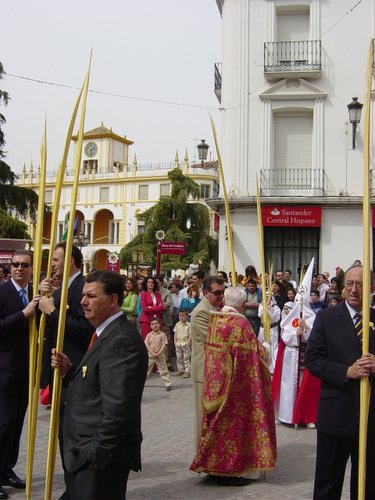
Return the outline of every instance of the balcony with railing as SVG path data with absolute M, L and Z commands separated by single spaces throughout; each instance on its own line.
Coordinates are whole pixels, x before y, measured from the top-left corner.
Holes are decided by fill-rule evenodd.
M 214 64 L 214 91 L 219 103 L 221 103 L 221 99 L 222 79 L 222 64 L 223 63 L 219 62 Z
M 260 189 L 262 196 L 324 196 L 324 170 L 315 168 L 308 169 L 306 168 L 294 168 L 290 169 L 284 168 L 274 168 L 270 169 L 260 169 Z
M 274 80 L 282 78 L 296 78 L 300 77 L 307 78 L 316 78 L 320 77 L 322 73 L 321 68 L 321 44 L 320 40 L 304 40 L 298 41 L 264 42 L 264 75 L 267 80 Z

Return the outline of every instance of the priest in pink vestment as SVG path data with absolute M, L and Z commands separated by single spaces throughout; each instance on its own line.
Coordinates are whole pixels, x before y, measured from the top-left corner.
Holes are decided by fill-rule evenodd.
M 203 402 L 203 417 L 200 444 L 190 469 L 196 472 L 206 472 L 211 476 L 238 477 L 249 471 L 264 471 L 274 469 L 276 460 L 276 436 L 268 353 L 256 337 L 247 319 L 242 313 L 247 296 L 241 287 L 230 287 L 225 292 L 225 305 L 221 312 L 211 311 L 205 355 Z

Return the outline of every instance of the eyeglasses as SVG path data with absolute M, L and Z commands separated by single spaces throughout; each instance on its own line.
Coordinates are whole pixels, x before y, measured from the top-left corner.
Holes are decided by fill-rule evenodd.
M 217 297 L 224 295 L 224 290 L 220 290 L 212 291 L 210 290 L 208 291 Z
M 353 288 L 354 284 L 360 291 L 363 287 L 363 282 L 361 282 L 349 280 L 345 282 L 345 287 L 349 288 Z
M 15 268 L 19 268 L 20 267 L 25 269 L 30 267 L 31 265 L 30 263 L 26 262 L 11 262 L 11 266 Z

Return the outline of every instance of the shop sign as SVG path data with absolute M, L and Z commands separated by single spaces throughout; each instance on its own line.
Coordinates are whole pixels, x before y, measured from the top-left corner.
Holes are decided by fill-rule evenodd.
M 263 226 L 277 226 L 300 227 L 321 227 L 321 207 L 313 206 L 295 206 L 274 205 L 262 207 L 262 222 Z

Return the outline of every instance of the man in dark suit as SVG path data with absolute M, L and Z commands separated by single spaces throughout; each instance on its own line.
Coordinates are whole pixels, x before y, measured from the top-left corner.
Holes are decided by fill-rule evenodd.
M 370 352 L 362 355 L 361 340 L 361 322 L 363 283 L 362 278 L 363 272 L 362 267 L 352 267 L 344 274 L 345 300 L 337 306 L 320 311 L 316 318 L 308 341 L 305 359 L 307 368 L 311 374 L 322 380 L 317 423 L 317 449 L 314 494 L 314 500 L 340 500 L 346 464 L 350 455 L 352 464 L 351 479 L 351 500 L 357 499 L 358 475 L 358 446 L 360 378 L 373 376 L 375 372 L 375 332 L 370 327 Z M 371 500 L 375 499 L 375 400 L 374 384 L 372 384 L 368 424 L 367 455 L 366 499 Z M 370 322 L 375 322 L 375 311 L 371 310 Z
M 70 271 L 63 350 L 69 356 L 74 368 L 79 364 L 87 349 L 94 329 L 86 318 L 81 304 L 82 294 L 85 279 L 81 272 L 82 260 L 82 254 L 78 248 L 73 245 L 70 261 Z M 45 387 L 49 384 L 52 390 L 53 374 L 50 365 L 50 359 L 51 349 L 56 346 L 61 296 L 61 288 L 57 288 L 50 297 L 45 296 L 40 299 L 39 310 L 47 315 L 46 335 L 44 351 L 44 359 L 41 386 Z M 56 244 L 54 251 L 52 267 L 53 277 L 58 276 L 61 280 L 63 276 L 66 242 Z M 64 412 L 67 389 L 67 382 L 63 380 L 61 397 L 59 438 L 60 452 L 63 460 L 63 432 Z M 54 278 L 47 279 L 41 282 L 41 292 L 52 293 Z M 61 498 L 68 499 L 65 494 Z M 62 459 L 64 470 L 65 465 Z
M 0 499 L 5 499 L 9 497 L 2 487 L 4 485 L 25 489 L 25 482 L 18 477 L 13 470 L 18 458 L 20 438 L 27 406 L 28 398 L 29 322 L 29 318 L 34 315 L 38 297 L 32 298 L 32 288 L 30 283 L 32 276 L 32 254 L 25 250 L 18 250 L 13 255 L 11 265 L 11 280 L 0 284 Z
M 88 275 L 84 286 L 82 302 L 86 317 L 96 329 L 90 347 L 77 368 L 72 368 L 68 357 L 53 350 L 52 367 L 60 367 L 61 372 L 69 382 L 65 413 L 64 434 L 64 461 L 70 475 L 68 496 L 73 500 L 87 499 L 94 500 L 124 500 L 128 475 L 131 469 L 137 471 L 141 469 L 140 448 L 142 439 L 141 428 L 141 400 L 146 377 L 148 360 L 146 348 L 135 326 L 128 321 L 121 311 L 121 306 L 123 299 L 123 280 L 118 274 L 110 271 L 94 271 Z

